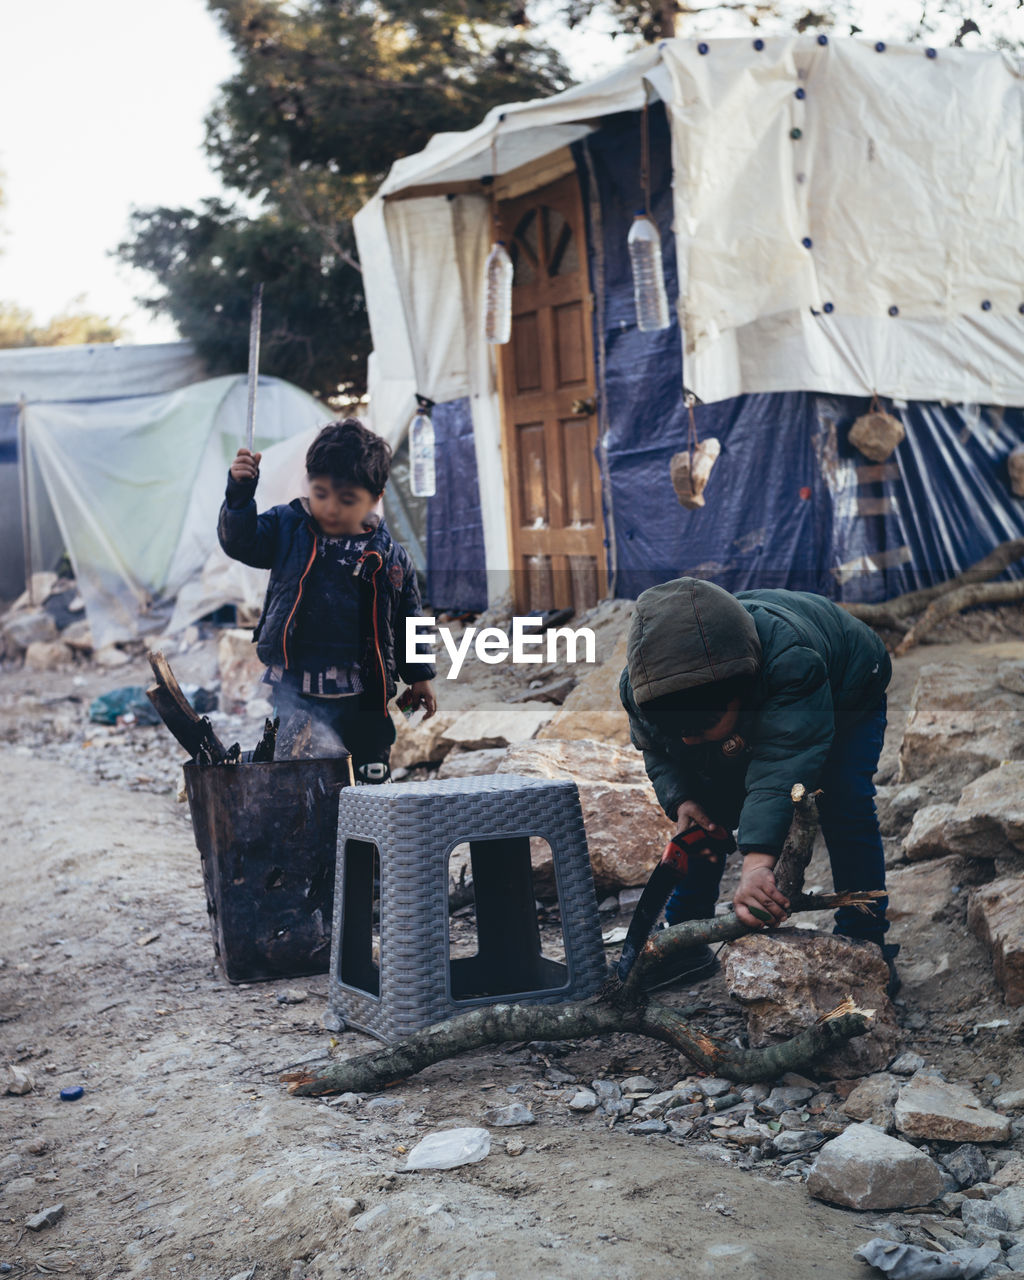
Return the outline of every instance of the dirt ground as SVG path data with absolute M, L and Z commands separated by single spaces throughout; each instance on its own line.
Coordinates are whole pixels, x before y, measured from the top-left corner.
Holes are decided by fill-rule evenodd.
M 289 1097 L 278 1075 L 292 1066 L 372 1049 L 374 1041 L 350 1031 L 335 1038 L 322 1027 L 327 977 L 231 986 L 214 965 L 199 864 L 186 806 L 175 802 L 178 749 L 162 728 L 131 730 L 131 765 L 101 746 L 109 737 L 85 719 L 90 698 L 119 684 L 146 683 L 146 667 L 137 664 L 111 673 L 85 667 L 46 677 L 14 670 L 0 673 L 0 764 L 4 819 L 0 841 L 0 1062 L 15 1062 L 34 1076 L 33 1092 L 0 1097 L 0 1275 L 62 1274 L 147 1280 L 332 1280 L 336 1277 L 483 1280 L 499 1276 L 586 1280 L 703 1276 L 846 1280 L 867 1274 L 852 1252 L 877 1232 L 878 1218 L 811 1202 L 796 1170 L 758 1164 L 720 1144 L 631 1134 L 595 1114 L 575 1115 L 565 1105 L 579 1083 L 643 1073 L 665 1088 L 691 1072 L 683 1059 L 663 1046 L 627 1037 L 570 1044 L 566 1051 L 526 1047 L 480 1052 L 429 1069 L 377 1100 L 300 1100 Z M 974 1081 L 983 1097 L 1024 1085 L 1020 1016 L 1002 1003 L 985 956 L 953 906 L 947 921 L 904 920 L 894 931 L 907 972 L 940 950 L 950 957 L 943 971 L 908 982 L 899 1008 L 909 1044 L 954 1079 Z M 513 1101 L 527 1102 L 538 1119 L 531 1128 L 492 1129 L 492 1153 L 482 1162 L 446 1172 L 402 1173 L 406 1150 L 431 1130 L 481 1123 L 485 1109 Z M 979 645 L 921 649 L 896 663 L 884 772 L 892 763 L 916 673 L 925 660 L 979 656 Z M 713 1021 L 734 1017 L 719 976 L 696 991 Z M 24 1229 L 27 1216 L 57 1203 L 65 1207 L 59 1223 L 37 1233 Z M 807 883 L 828 883 L 825 867 L 815 863 Z M 78 1101 L 60 1101 L 61 1088 L 82 1085 Z M 694 993 L 676 989 L 666 1000 L 692 1004 Z M 526 1148 L 515 1156 L 505 1145 L 518 1137 Z

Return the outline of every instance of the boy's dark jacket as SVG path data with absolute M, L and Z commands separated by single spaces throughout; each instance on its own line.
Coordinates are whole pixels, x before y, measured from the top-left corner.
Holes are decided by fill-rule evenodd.
M 258 657 L 267 665 L 289 666 L 288 645 L 292 640 L 303 581 L 316 553 L 316 529 L 300 498 L 257 514 L 253 485 L 238 482 L 229 476 L 226 500 L 219 511 L 218 530 L 219 543 L 229 556 L 251 566 L 272 571 L 261 616 L 254 631 Z M 414 568 L 406 550 L 392 539 L 383 520 L 371 537 L 355 571 L 364 587 L 361 610 L 363 706 L 384 708 L 397 689 L 396 675 L 409 684 L 435 678 L 435 668 L 428 664 L 408 664 L 404 661 L 406 617 L 419 615 L 421 604 Z
M 733 595 L 703 580 L 684 578 L 659 585 L 640 595 L 628 639 L 627 666 L 620 677 L 620 698 L 629 716 L 632 743 L 644 752 L 644 763 L 663 809 L 674 820 L 678 805 L 687 799 L 698 802 L 713 820 L 738 831 L 739 849 L 779 853 L 792 818 L 791 787 L 796 782 L 816 786 L 838 724 L 850 724 L 877 707 L 891 677 L 891 662 L 883 644 L 871 629 L 822 596 L 781 590 L 749 590 Z M 753 694 L 744 701 L 737 729 L 741 749 L 731 757 L 722 752 L 722 742 L 686 747 L 679 734 L 667 735 L 642 716 L 642 703 L 660 695 L 742 675 L 754 677 Z

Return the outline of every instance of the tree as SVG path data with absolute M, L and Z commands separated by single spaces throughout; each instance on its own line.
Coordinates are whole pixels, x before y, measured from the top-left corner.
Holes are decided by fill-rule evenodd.
M 862 0 L 825 0 L 812 9 L 805 0 L 683 0 L 564 0 L 563 18 L 571 28 L 600 15 L 617 30 L 642 37 L 648 43 L 674 36 L 690 36 L 715 30 L 717 34 L 739 34 L 754 27 L 762 35 L 800 33 L 811 30 L 845 36 L 873 30 L 875 20 Z M 981 45 L 994 48 L 1019 49 L 1022 44 L 1019 0 L 984 0 L 973 10 L 978 21 L 964 16 L 960 6 L 947 6 L 943 0 L 924 0 L 920 5 L 908 10 L 903 26 L 878 32 L 891 40 L 960 46 L 969 35 L 977 35 Z
M 151 272 L 163 290 L 142 304 L 171 316 L 215 372 L 236 371 L 247 363 L 250 288 L 258 280 L 265 282 L 262 368 L 327 397 L 365 387 L 365 361 L 370 342 L 351 220 L 396 158 L 419 151 L 436 132 L 472 127 L 492 105 L 558 91 L 570 82 L 559 55 L 517 30 L 505 0 L 437 0 L 426 8 L 397 0 L 207 0 L 238 55 L 240 69 L 223 87 L 207 122 L 206 152 L 225 185 L 258 205 L 253 217 L 221 200 L 206 200 L 200 209 L 148 209 L 133 214 L 129 238 L 116 250 L 124 261 Z
M 30 311 L 15 304 L 0 301 L 0 349 L 104 343 L 116 341 L 123 336 L 123 329 L 108 317 L 101 316 L 85 310 L 85 297 L 78 297 L 69 309 L 59 314 L 46 323 L 37 322 Z

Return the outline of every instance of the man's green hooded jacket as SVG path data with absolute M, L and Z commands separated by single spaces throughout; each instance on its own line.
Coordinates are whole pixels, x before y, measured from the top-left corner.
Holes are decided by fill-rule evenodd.
M 697 801 L 714 821 L 737 831 L 740 850 L 779 853 L 793 816 L 789 792 L 796 782 L 815 787 L 838 726 L 852 723 L 877 707 L 891 677 L 891 662 L 883 644 L 871 629 L 822 596 L 781 590 L 749 590 L 734 595 L 704 580 L 683 577 L 654 587 L 640 595 L 627 642 L 627 663 L 620 680 L 620 697 L 629 716 L 632 742 L 640 750 L 660 804 L 671 819 L 684 800 Z M 735 676 L 753 677 L 753 693 L 744 700 L 734 737 L 727 742 L 685 746 L 679 734 L 670 734 L 644 718 L 643 703 L 661 695 L 708 684 Z

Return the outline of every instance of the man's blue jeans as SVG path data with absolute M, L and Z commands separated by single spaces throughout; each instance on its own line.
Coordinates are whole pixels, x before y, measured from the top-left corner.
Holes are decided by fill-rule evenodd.
M 883 743 L 886 724 L 886 700 L 884 695 L 873 710 L 853 724 L 839 727 L 819 780 L 819 817 L 830 860 L 835 891 L 885 889 L 884 852 L 874 803 L 875 789 L 873 780 Z M 668 923 L 713 917 L 724 863 L 698 857 L 692 860 L 685 880 L 676 888 L 664 912 Z M 880 897 L 866 912 L 852 906 L 837 910 L 835 932 L 881 944 L 888 925 L 885 914 L 888 898 Z

